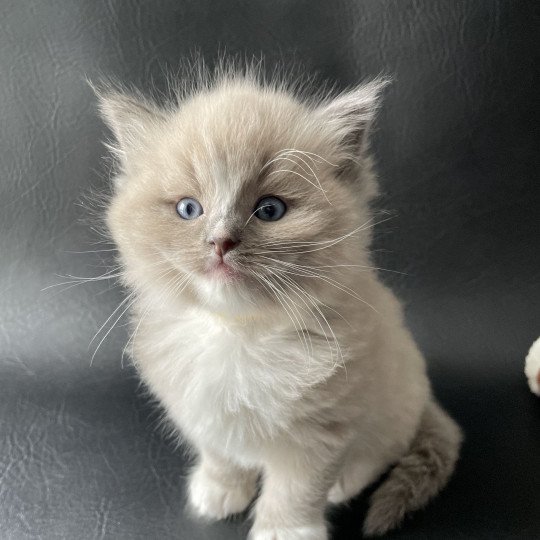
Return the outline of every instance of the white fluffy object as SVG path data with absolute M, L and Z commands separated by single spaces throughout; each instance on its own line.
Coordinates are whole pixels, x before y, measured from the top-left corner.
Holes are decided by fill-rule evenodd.
M 532 345 L 526 358 L 525 367 L 525 371 L 531 391 L 537 395 L 540 395 L 540 337 Z

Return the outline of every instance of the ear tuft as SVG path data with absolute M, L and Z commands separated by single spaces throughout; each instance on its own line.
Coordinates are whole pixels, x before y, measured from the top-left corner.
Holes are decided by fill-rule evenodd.
M 165 114 L 159 107 L 136 92 L 125 92 L 106 84 L 98 85 L 90 84 L 98 99 L 100 115 L 113 133 L 117 143 L 113 148 L 115 152 L 119 157 L 122 165 L 125 166 L 125 161 L 129 153 L 145 142 L 150 130 L 165 121 Z
M 320 108 L 320 114 L 324 122 L 333 130 L 342 151 L 352 159 L 359 157 L 365 149 L 368 139 L 369 131 L 380 105 L 381 92 L 390 82 L 390 78 L 378 78 L 368 83 L 363 84 L 351 90 L 342 93 L 324 104 Z

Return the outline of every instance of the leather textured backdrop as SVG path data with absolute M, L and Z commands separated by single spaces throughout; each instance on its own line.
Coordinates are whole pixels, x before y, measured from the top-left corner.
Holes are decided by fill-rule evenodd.
M 106 74 L 147 89 L 151 83 L 165 91 L 164 74 L 196 49 L 210 61 L 220 52 L 264 55 L 269 66 L 278 61 L 295 61 L 344 87 L 384 71 L 394 77 L 379 118 L 374 147 L 384 193 L 378 205 L 395 216 L 379 227 L 374 249 L 378 265 L 407 273 L 381 275 L 407 303 L 407 318 L 428 360 L 437 395 L 465 429 L 466 441 L 457 471 L 446 491 L 424 511 L 410 519 L 394 538 L 537 538 L 540 533 L 540 401 L 529 393 L 521 369 L 526 350 L 540 333 L 540 279 L 538 97 L 539 10 L 537 1 L 355 0 L 179 0 L 159 1 L 131 0 L 0 0 L 0 539 L 244 539 L 248 526 L 242 520 L 207 526 L 190 519 L 183 510 L 187 458 L 159 428 L 158 409 L 141 393 L 133 370 L 120 362 L 127 331 L 122 325 L 107 336 L 91 364 L 92 337 L 121 300 L 123 292 L 104 280 L 65 289 L 41 289 L 63 280 L 54 275 L 98 276 L 114 254 L 90 252 L 108 248 L 87 224 L 88 208 L 77 204 L 86 189 L 106 190 L 108 167 L 100 141 L 109 136 L 96 113 L 95 100 L 84 79 Z M 332 513 L 335 540 L 358 538 L 366 500 L 361 496 L 348 507 Z

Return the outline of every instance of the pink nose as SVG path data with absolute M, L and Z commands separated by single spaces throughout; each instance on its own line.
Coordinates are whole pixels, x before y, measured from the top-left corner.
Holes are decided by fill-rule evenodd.
M 219 256 L 222 257 L 229 251 L 235 248 L 239 243 L 239 241 L 234 240 L 230 238 L 218 238 L 210 240 L 210 244 L 214 246 L 215 253 Z

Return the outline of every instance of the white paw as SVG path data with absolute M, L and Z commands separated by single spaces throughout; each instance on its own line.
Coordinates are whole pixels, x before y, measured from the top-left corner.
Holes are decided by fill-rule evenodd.
M 348 467 L 347 467 L 338 480 L 332 487 L 329 492 L 327 498 L 328 502 L 332 504 L 340 504 L 352 498 L 357 495 L 378 476 L 380 468 L 377 464 L 366 462 L 360 462 Z
M 534 342 L 530 349 L 526 359 L 525 373 L 528 379 L 529 385 L 532 392 L 540 396 L 540 338 Z
M 351 499 L 360 493 L 367 484 L 364 478 L 351 477 L 349 478 L 342 478 L 333 485 L 327 496 L 327 501 L 331 504 L 335 504 L 335 505 L 343 503 Z
M 340 480 L 333 485 L 328 494 L 327 499 L 329 503 L 334 504 L 338 504 L 342 503 L 346 501 L 350 498 L 345 491 Z
M 326 526 L 322 525 L 317 526 L 311 526 L 284 528 L 267 528 L 258 530 L 252 529 L 249 536 L 249 540 L 328 540 L 328 535 Z
M 208 476 L 203 469 L 198 469 L 191 477 L 189 487 L 189 501 L 191 506 L 195 511 L 199 517 L 215 520 L 223 519 L 231 515 L 243 512 L 248 507 L 250 503 L 256 495 L 256 488 L 255 484 L 250 482 L 240 483 L 233 486 L 223 484 Z

